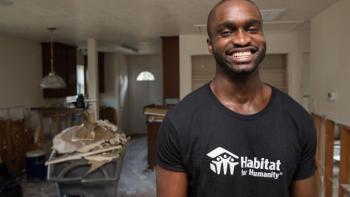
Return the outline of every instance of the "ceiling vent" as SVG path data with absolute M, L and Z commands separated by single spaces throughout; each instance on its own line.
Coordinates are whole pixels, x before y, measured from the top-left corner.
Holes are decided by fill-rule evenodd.
M 260 10 L 260 11 L 262 15 L 263 21 L 269 22 L 272 21 L 278 20 L 286 11 L 286 9 L 264 9 Z

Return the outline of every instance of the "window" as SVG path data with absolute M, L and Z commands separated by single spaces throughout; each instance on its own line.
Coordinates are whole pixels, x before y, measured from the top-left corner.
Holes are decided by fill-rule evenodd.
M 148 71 L 144 71 L 139 74 L 138 75 L 136 81 L 154 81 L 155 79 L 154 75 L 150 72 Z
M 84 75 L 84 65 L 77 65 L 77 94 L 81 94 L 85 95 L 85 85 L 84 80 L 85 82 Z

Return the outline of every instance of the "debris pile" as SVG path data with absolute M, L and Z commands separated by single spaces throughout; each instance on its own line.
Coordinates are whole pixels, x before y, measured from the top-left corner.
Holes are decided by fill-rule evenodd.
M 95 122 L 91 122 L 87 120 L 82 125 L 70 127 L 64 130 L 53 138 L 53 148 L 54 153 L 61 156 L 53 158 L 46 162 L 47 165 L 82 159 L 88 160 L 91 166 L 87 174 L 92 172 L 108 162 L 118 158 L 121 154 L 126 144 L 130 138 L 126 136 L 123 132 L 118 131 L 117 126 L 110 123 L 106 120 L 99 120 Z

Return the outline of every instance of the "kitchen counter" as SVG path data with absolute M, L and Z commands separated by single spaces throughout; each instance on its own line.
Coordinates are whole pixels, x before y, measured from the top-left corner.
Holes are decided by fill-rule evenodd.
M 147 139 L 148 157 L 147 155 L 148 161 L 148 166 L 151 170 L 156 164 L 156 154 L 157 134 L 160 126 L 167 112 L 172 106 L 163 106 L 153 105 L 149 105 L 144 107 L 144 114 L 146 115 L 147 129 Z

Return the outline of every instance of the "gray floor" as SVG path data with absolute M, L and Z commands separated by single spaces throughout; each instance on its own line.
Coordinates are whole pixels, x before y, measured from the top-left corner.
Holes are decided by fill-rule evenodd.
M 128 196 L 136 197 L 140 196 L 145 197 L 151 197 L 156 196 L 155 189 L 155 176 L 154 171 L 147 169 L 147 144 L 146 137 L 142 137 L 131 141 L 127 148 L 127 153 L 126 153 L 120 180 L 119 185 L 119 192 L 118 196 L 123 197 L 130 197 Z
M 128 144 L 120 179 L 118 190 L 118 197 L 151 197 L 156 196 L 155 187 L 155 175 L 153 171 L 147 169 L 147 144 L 146 137 L 141 137 L 136 139 L 131 140 L 129 144 Z M 33 183 L 28 183 L 24 180 L 22 185 L 24 197 L 58 197 L 57 192 L 55 184 L 49 182 Z

